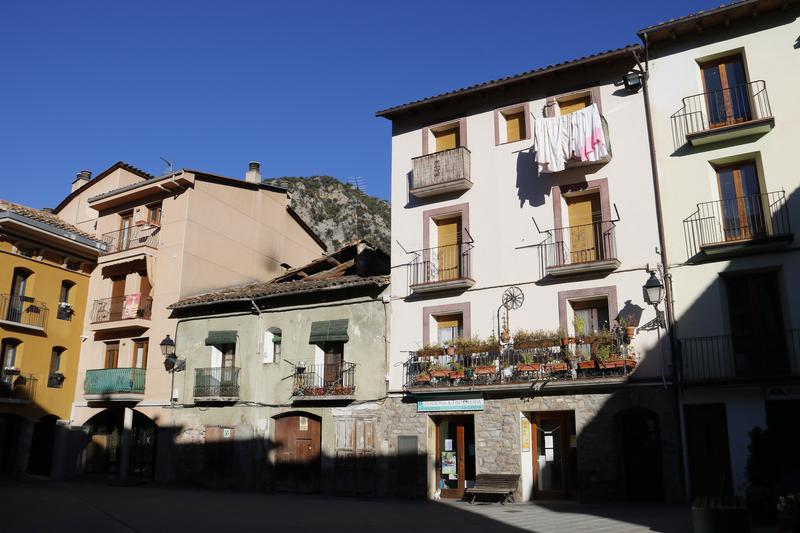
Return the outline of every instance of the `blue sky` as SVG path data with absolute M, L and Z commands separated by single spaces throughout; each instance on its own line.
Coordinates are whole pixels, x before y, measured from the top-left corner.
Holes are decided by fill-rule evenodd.
M 241 178 L 250 159 L 260 160 L 265 177 L 329 174 L 341 178 L 363 176 L 368 193 L 389 198 L 390 122 L 374 117 L 374 111 L 456 88 L 635 42 L 637 28 L 719 4 L 719 0 L 569 2 L 570 25 L 555 24 L 558 5 L 535 1 L 486 2 L 404 1 L 400 2 L 298 1 L 293 2 L 140 0 L 134 1 L 4 1 L 0 6 L 0 197 L 37 207 L 55 206 L 66 193 L 77 170 L 99 172 L 120 159 L 157 175 L 164 171 L 163 156 L 182 166 Z

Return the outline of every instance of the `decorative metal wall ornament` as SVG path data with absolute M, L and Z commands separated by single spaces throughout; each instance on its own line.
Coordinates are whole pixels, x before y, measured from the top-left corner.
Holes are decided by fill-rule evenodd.
M 497 319 L 498 337 L 503 343 L 507 343 L 510 339 L 509 314 L 510 310 L 518 309 L 524 304 L 524 294 L 520 288 L 516 286 L 511 286 L 505 290 L 502 296 L 501 304 L 497 312 Z M 504 324 L 501 328 L 500 317 L 500 312 L 502 308 L 506 311 Z

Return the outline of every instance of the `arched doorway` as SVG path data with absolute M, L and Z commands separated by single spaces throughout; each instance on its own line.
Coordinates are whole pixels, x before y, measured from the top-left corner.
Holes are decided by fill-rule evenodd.
M 122 444 L 124 425 L 124 407 L 106 409 L 89 419 L 83 426 L 89 427 L 89 440 L 86 457 L 85 473 L 102 474 L 116 474 L 120 472 L 120 465 L 122 453 Z M 129 469 L 129 475 L 142 478 L 152 478 L 155 470 L 156 437 L 157 425 L 145 415 L 134 410 L 133 415 Z
M 321 469 L 321 420 L 318 416 L 307 413 L 291 412 L 275 418 L 275 445 L 277 450 L 275 474 L 275 487 L 279 490 L 299 492 L 311 492 L 319 490 Z
M 645 409 L 629 409 L 616 415 L 616 425 L 621 442 L 623 476 L 625 495 L 628 500 L 647 501 L 658 501 L 663 500 L 663 484 L 662 455 L 659 420 L 658 414 Z
M 39 420 L 34 426 L 32 436 L 28 468 L 30 472 L 47 476 L 51 473 L 52 462 L 55 440 L 56 424 L 58 418 L 54 415 L 46 415 Z

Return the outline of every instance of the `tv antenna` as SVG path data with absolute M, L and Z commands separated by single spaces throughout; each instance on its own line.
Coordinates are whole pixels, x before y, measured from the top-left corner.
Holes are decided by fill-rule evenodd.
M 167 171 L 169 174 L 173 173 L 173 162 L 168 160 L 164 157 L 160 157 L 160 158 L 167 166 Z

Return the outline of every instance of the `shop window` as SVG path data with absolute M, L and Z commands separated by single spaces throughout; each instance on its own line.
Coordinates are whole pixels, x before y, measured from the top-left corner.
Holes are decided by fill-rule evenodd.
M 51 352 L 51 356 L 50 363 L 47 386 L 50 388 L 60 388 L 63 386 L 64 376 L 61 372 L 62 362 L 65 350 L 63 347 L 54 347 Z

